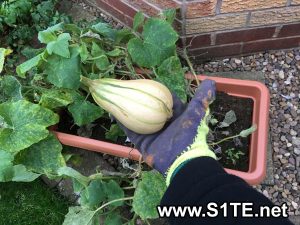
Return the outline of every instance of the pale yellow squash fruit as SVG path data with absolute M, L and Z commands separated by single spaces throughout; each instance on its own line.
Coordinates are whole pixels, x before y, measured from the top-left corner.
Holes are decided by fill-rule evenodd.
M 111 114 L 127 128 L 139 134 L 152 134 L 162 129 L 168 119 L 172 117 L 173 111 L 172 113 L 173 101 L 172 96 L 168 88 L 160 83 L 152 80 L 141 79 L 139 80 L 119 80 L 106 78 L 94 80 L 89 79 L 85 77 L 81 77 L 81 82 L 88 87 L 96 103 Z

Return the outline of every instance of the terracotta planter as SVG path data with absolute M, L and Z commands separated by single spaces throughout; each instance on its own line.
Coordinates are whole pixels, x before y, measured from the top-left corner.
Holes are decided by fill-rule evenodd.
M 250 98 L 254 101 L 252 123 L 257 125 L 257 129 L 251 136 L 249 155 L 249 168 L 248 172 L 243 172 L 235 170 L 225 169 L 228 173 L 236 175 L 253 185 L 258 184 L 264 179 L 266 172 L 266 157 L 268 138 L 269 104 L 269 92 L 266 86 L 256 81 L 242 80 L 224 78 L 214 77 L 207 77 L 200 75 L 197 77 L 201 80 L 208 78 L 216 81 L 217 90 L 225 92 L 230 95 L 245 98 Z M 63 133 L 54 131 L 61 143 L 65 145 L 76 147 L 84 149 L 108 154 L 120 157 L 129 158 L 135 160 L 139 160 L 141 156 L 138 150 L 128 147 L 96 140 Z M 194 78 L 190 75 L 185 75 L 189 80 Z

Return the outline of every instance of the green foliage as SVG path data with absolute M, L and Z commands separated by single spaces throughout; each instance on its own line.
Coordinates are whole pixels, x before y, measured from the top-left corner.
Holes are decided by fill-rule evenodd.
M 86 206 L 92 209 L 95 208 L 99 207 L 99 204 L 104 201 L 106 196 L 104 191 L 104 183 L 101 181 L 103 180 L 93 180 L 86 189 L 84 189 L 81 193 L 80 203 L 82 206 Z
M 171 25 L 174 21 L 176 16 L 176 10 L 172 9 L 167 9 L 162 12 L 162 17 L 166 19 L 166 21 L 170 23 Z
M 244 137 L 244 138 L 248 136 L 254 132 L 256 131 L 257 127 L 255 124 L 253 125 L 249 128 L 240 132 L 239 136 Z
M 0 128 L 0 145 L 3 150 L 11 153 L 15 154 L 31 145 L 40 141 L 47 137 L 49 132 L 46 128 L 57 123 L 58 121 L 58 116 L 51 111 L 38 105 L 29 102 L 24 100 L 21 100 L 16 102 L 7 102 L 0 104 L 0 116 L 3 120 L 3 124 Z
M 142 67 L 151 68 L 160 64 L 166 59 L 174 55 L 175 53 L 176 46 L 175 44 L 178 39 L 178 35 L 167 21 L 156 18 L 151 18 L 147 20 L 143 28 L 142 39 L 138 38 L 134 38 L 129 41 L 128 46 L 128 50 L 133 60 L 137 64 Z
M 62 147 L 60 143 L 53 134 L 49 134 L 47 138 L 37 143 L 32 145 L 27 149 L 25 149 L 18 154 L 15 161 L 26 166 L 26 168 L 37 173 L 49 175 L 53 174 L 57 174 L 58 169 L 66 165 L 64 158 L 61 153 Z M 51 151 L 48 150 L 51 149 Z
M 51 89 L 46 89 L 42 91 L 41 100 L 40 98 L 39 104 L 44 107 L 47 108 L 52 109 L 56 109 L 60 107 L 66 106 L 72 103 L 73 101 L 73 97 L 71 92 L 67 89 L 60 89 L 55 88 Z
M 219 127 L 221 128 L 228 127 L 233 123 L 236 122 L 237 119 L 234 111 L 232 110 L 228 111 L 225 115 L 224 120 L 220 123 Z
M 102 109 L 98 106 L 90 102 L 83 99 L 78 99 L 72 104 L 68 107 L 69 112 L 71 113 L 74 119 L 74 123 L 80 126 L 88 124 L 101 117 L 104 113 L 103 109 Z
M 2 72 L 4 64 L 5 57 L 10 54 L 11 54 L 12 51 L 10 49 L 0 48 L 0 73 Z
M 1 150 L 0 151 L 0 158 L 1 162 L 0 171 L 0 182 L 16 181 L 19 182 L 30 182 L 34 180 L 38 177 L 41 175 L 39 174 L 33 173 L 27 170 L 24 165 L 13 165 L 13 160 L 14 158 L 12 154 L 8 152 Z
M 95 211 L 89 210 L 88 208 L 84 208 L 76 206 L 77 207 L 70 207 L 69 210 L 68 214 L 67 214 L 63 223 L 63 225 L 92 225 L 96 224 L 95 222 L 96 218 L 95 215 Z
M 226 149 L 227 160 L 231 161 L 233 165 L 235 165 L 237 161 L 240 157 L 241 156 L 245 154 L 242 151 L 234 149 L 235 148 L 231 148 L 227 150 Z
M 22 89 L 20 82 L 13 76 L 5 75 L 7 76 L 4 76 L 0 77 L 0 103 L 2 103 L 8 101 L 17 101 L 23 99 L 21 91 Z
M 136 213 L 143 219 L 149 219 L 158 218 L 157 209 L 156 211 L 156 206 L 159 205 L 161 199 L 166 189 L 166 186 L 165 181 L 162 175 L 155 171 L 150 171 L 148 172 L 143 172 L 142 176 L 142 180 L 138 185 L 136 190 L 135 193 L 133 201 L 133 208 Z
M 111 140 L 115 142 L 117 141 L 118 137 L 122 136 L 126 136 L 124 132 L 118 125 L 119 124 L 112 124 L 109 130 L 105 134 L 105 138 L 109 140 Z
M 74 178 L 76 181 L 85 187 L 89 185 L 88 184 L 90 180 L 86 177 L 81 174 L 77 171 L 70 167 L 64 166 L 65 167 L 60 167 L 57 172 L 58 176 Z
M 134 18 L 133 25 L 133 30 L 137 31 L 143 24 L 145 19 L 144 14 L 142 12 L 138 12 L 135 16 Z
M 16 71 L 18 75 L 22 78 L 25 78 L 25 73 L 27 72 L 38 65 L 41 61 L 43 56 L 42 54 L 38 54 L 38 55 L 23 63 L 18 66 L 17 65 Z
M 43 47 L 36 49 L 28 47 L 21 52 L 29 59 L 16 67 L 16 73 L 8 73 L 4 68 L 0 83 L 0 181 L 31 181 L 43 174 L 51 178 L 70 178 L 73 182 L 74 191 L 80 194 L 79 206 L 71 207 L 64 221 L 64 225 L 90 225 L 99 224 L 99 216 L 104 215 L 105 225 L 116 225 L 124 223 L 123 219 L 119 214 L 119 207 L 126 205 L 132 206 L 135 216 L 126 224 L 134 224 L 137 217 L 144 219 L 157 218 L 156 208 L 166 188 L 163 177 L 154 171 L 141 173 L 140 169 L 133 174 L 105 176 L 99 171 L 95 174 L 87 177 L 70 167 L 66 166 L 66 160 L 62 154 L 62 147 L 54 135 L 48 132 L 49 126 L 55 125 L 60 120 L 56 112 L 67 111 L 72 116 L 74 123 L 79 126 L 85 125 L 90 126 L 95 120 L 104 116 L 104 110 L 95 104 L 88 92 L 80 83 L 80 76 L 85 76 L 95 80 L 104 77 L 122 79 L 135 79 L 139 78 L 135 71 L 136 66 L 150 69 L 148 76 L 165 84 L 184 101 L 186 101 L 186 86 L 184 76 L 184 71 L 176 52 L 176 43 L 178 36 L 171 24 L 174 18 L 175 12 L 169 11 L 156 18 L 145 19 L 142 13 L 137 14 L 134 20 L 134 29 L 114 29 L 109 24 L 101 22 L 93 25 L 80 26 L 75 24 L 61 23 L 62 19 L 54 11 L 55 0 L 26 0 L 20 5 L 10 2 L 8 11 L 17 6 L 20 13 L 9 12 L 7 22 L 0 20 L 5 30 L 15 34 L 21 31 L 19 27 L 23 28 L 24 40 L 18 34 L 8 41 L 18 40 L 18 47 L 23 46 L 24 41 L 30 39 L 34 33 L 38 31 L 38 39 Z M 124 134 L 117 124 L 111 124 L 110 129 L 106 132 L 105 137 L 113 141 Z M 0 65 L 2 68 L 7 51 L 0 49 Z M 142 34 L 137 34 L 138 30 L 143 30 Z
M 188 101 L 187 100 L 187 96 L 185 88 L 186 86 L 184 76 L 184 72 L 182 68 L 181 63 L 178 57 L 177 56 L 173 56 L 169 58 L 163 61 L 163 62 L 158 68 L 157 76 L 159 81 L 166 85 L 171 91 L 175 92 L 180 99 L 184 102 Z
M 67 58 L 70 58 L 69 43 L 69 42 L 71 39 L 71 37 L 69 33 L 63 33 L 59 35 L 56 40 L 52 41 L 47 44 L 47 51 L 49 54 L 50 55 L 53 53 L 60 56 Z
M 80 58 L 78 50 L 78 48 L 71 48 L 70 50 L 71 54 L 70 58 L 66 58 L 61 56 L 56 55 L 52 55 L 47 58 L 47 62 L 45 64 L 45 71 L 44 71 L 47 75 L 47 80 L 51 83 L 58 87 L 74 89 L 77 89 L 80 85 Z
M 55 9 L 56 0 L 21 0 L 16 1 L 3 1 L 0 6 L 0 31 L 7 33 L 6 44 L 10 45 L 16 48 L 20 48 L 25 44 L 32 40 L 33 36 L 36 32 L 46 28 L 59 22 L 64 21 L 69 22 L 70 20 L 67 16 L 59 14 Z
M 113 212 L 109 214 L 105 219 L 104 225 L 121 225 L 123 224 L 121 218 L 122 217 L 118 214 L 114 212 Z

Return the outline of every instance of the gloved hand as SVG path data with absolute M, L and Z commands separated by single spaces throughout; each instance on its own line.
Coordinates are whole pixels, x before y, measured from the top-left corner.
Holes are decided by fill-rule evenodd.
M 182 165 L 189 160 L 197 157 L 206 156 L 216 158 L 215 154 L 210 150 L 207 144 L 206 139 L 209 129 L 206 122 L 206 119 L 209 113 L 209 104 L 215 99 L 215 82 L 211 80 L 204 80 L 196 91 L 195 95 L 186 108 L 185 106 L 177 96 L 173 94 L 173 118 L 167 123 L 163 129 L 156 133 L 148 135 L 144 135 L 138 134 L 128 129 L 119 123 L 120 127 L 123 129 L 130 140 L 141 153 L 146 163 L 166 176 L 167 185 L 170 183 L 172 176 Z

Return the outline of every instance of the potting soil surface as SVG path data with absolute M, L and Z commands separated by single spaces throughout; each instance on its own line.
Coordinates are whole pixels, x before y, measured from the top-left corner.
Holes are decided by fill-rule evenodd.
M 219 123 L 214 126 L 210 124 L 210 128 L 212 132 L 214 138 L 213 142 L 216 142 L 225 138 L 231 136 L 238 134 L 242 131 L 252 126 L 252 119 L 253 103 L 252 99 L 246 98 L 242 98 L 229 95 L 223 92 L 217 92 L 215 101 L 210 105 L 210 110 L 213 117 L 219 121 L 219 122 L 223 121 L 226 113 L 230 111 L 230 110 L 234 111 L 237 120 L 228 127 L 220 128 Z M 248 171 L 249 165 L 249 159 L 250 135 L 246 138 L 240 138 L 240 137 L 223 142 L 213 148 L 219 150 L 217 155 L 220 159 L 220 163 L 226 168 L 233 169 L 241 171 Z M 233 158 L 234 160 L 229 156 L 228 151 L 230 151 L 235 154 L 238 152 L 242 152 L 242 156 L 241 153 L 238 158 Z

